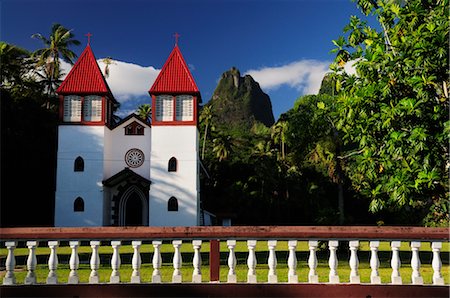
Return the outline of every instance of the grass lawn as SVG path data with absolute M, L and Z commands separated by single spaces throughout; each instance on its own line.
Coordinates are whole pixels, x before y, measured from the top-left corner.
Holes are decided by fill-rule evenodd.
M 359 272 L 362 283 L 370 283 L 370 250 L 368 241 L 361 241 L 358 253 L 359 263 Z M 258 241 L 256 249 L 257 263 L 257 278 L 259 282 L 267 282 L 268 268 L 267 264 L 268 254 L 267 241 Z M 391 251 L 389 242 L 381 242 L 378 255 L 381 263 L 379 270 L 382 283 L 389 283 L 392 270 L 390 266 Z M 66 283 L 70 272 L 68 262 L 71 250 L 67 242 L 62 242 L 57 250 L 59 262 L 57 273 L 60 283 Z M 299 241 L 297 249 L 297 273 L 299 282 L 306 282 L 309 270 L 307 263 L 309 253 L 307 241 Z M 423 242 L 420 252 L 421 267 L 420 271 L 425 284 L 431 284 L 433 272 L 431 265 L 432 254 L 429 242 Z M 287 266 L 288 250 L 287 241 L 278 241 L 277 250 L 277 273 L 279 282 L 288 282 L 288 270 Z M 247 268 L 246 262 L 248 251 L 245 241 L 238 241 L 235 251 L 237 260 L 237 265 L 236 269 L 238 282 L 246 282 Z M 112 249 L 108 242 L 104 242 L 99 250 L 101 262 L 101 266 L 99 270 L 100 282 L 108 282 L 111 273 L 110 262 L 112 254 Z M 121 259 L 120 275 L 123 282 L 129 282 L 132 270 L 131 261 L 133 250 L 128 240 L 120 249 Z M 169 243 L 164 243 L 161 247 L 161 252 L 163 263 L 161 270 L 163 282 L 170 282 L 173 270 L 172 261 L 174 247 Z M 45 243 L 40 243 L 41 247 L 36 248 L 38 263 L 36 271 L 38 283 L 45 283 L 48 272 L 48 267 L 47 263 L 50 249 L 44 246 Z M 152 271 L 151 259 L 153 254 L 152 244 L 146 243 L 141 246 L 142 265 L 141 270 L 141 282 L 150 282 Z M 91 249 L 86 241 L 79 249 L 80 265 L 78 271 L 81 283 L 87 283 L 89 278 L 90 270 L 89 262 Z M 403 242 L 399 252 L 402 265 L 400 273 L 405 284 L 410 283 L 412 270 L 410 266 L 411 254 L 409 243 Z M 181 248 L 183 262 L 182 273 L 184 282 L 191 282 L 193 250 L 191 243 L 185 242 Z M 27 272 L 26 263 L 28 249 L 23 247 L 15 248 L 16 264 L 15 275 L 18 283 L 23 283 Z M 325 246 L 317 251 L 318 263 L 317 270 L 320 282 L 328 282 L 329 269 L 328 264 L 328 251 Z M 349 256 L 348 250 L 342 247 L 338 251 L 338 272 L 341 282 L 349 282 L 350 269 L 348 264 Z M 446 284 L 450 284 L 449 243 L 443 243 L 441 258 L 443 265 L 441 271 Z M 226 282 L 228 270 L 227 262 L 228 252 L 225 241 L 221 241 L 221 259 L 220 278 L 221 282 Z M 202 267 L 203 281 L 209 281 L 209 243 L 204 243 L 201 250 L 202 254 Z M 5 274 L 4 267 L 7 251 L 3 247 L 0 251 L 1 280 Z

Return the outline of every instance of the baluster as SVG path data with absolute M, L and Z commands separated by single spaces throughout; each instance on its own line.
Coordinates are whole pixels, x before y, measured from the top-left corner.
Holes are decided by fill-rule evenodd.
M 288 269 L 289 267 L 288 274 L 288 282 L 291 283 L 297 283 L 298 281 L 298 277 L 296 272 L 297 264 L 296 250 L 297 246 L 297 240 L 289 240 L 288 243 L 289 252 L 288 261 Z
M 255 249 L 257 241 L 255 240 L 248 240 L 247 243 L 248 248 L 249 252 L 247 263 L 248 267 L 247 282 L 250 283 L 255 283 L 257 282 L 257 278 L 255 268 L 256 270 L 257 261 L 255 253 Z
M 172 279 L 172 283 L 181 283 L 182 281 L 182 277 L 180 269 L 181 269 L 182 265 L 182 257 L 180 252 L 180 248 L 182 244 L 182 240 L 173 240 L 172 243 L 175 250 L 173 258 L 173 267 L 174 269 Z
M 201 265 L 202 261 L 201 259 L 200 248 L 201 250 L 202 241 L 200 240 L 193 240 L 192 243 L 194 250 L 193 265 L 194 269 L 192 278 L 192 282 L 195 283 L 200 283 L 202 282 Z
M 308 262 L 309 270 L 308 279 L 309 283 L 317 283 L 319 282 L 318 277 L 316 270 L 317 265 L 318 263 L 317 259 L 316 252 L 318 245 L 318 241 L 314 240 L 308 242 L 309 248 L 310 253 L 309 254 Z
M 3 280 L 3 285 L 12 285 L 16 283 L 16 280 L 14 272 L 15 266 L 15 261 L 14 250 L 17 244 L 18 243 L 13 241 L 9 241 L 5 243 L 5 245 L 8 251 L 6 262 L 5 264 L 6 274 Z
M 113 249 L 113 253 L 111 261 L 111 264 L 112 272 L 110 276 L 110 283 L 120 283 L 120 275 L 119 268 L 120 270 L 121 261 L 119 251 L 121 245 L 121 241 L 111 241 L 111 245 Z
M 329 241 L 329 245 L 328 243 L 330 253 L 329 262 L 330 273 L 329 274 L 329 283 L 336 284 L 334 283 L 339 283 L 339 277 L 337 273 L 338 260 L 337 257 L 336 252 L 338 245 L 338 241 L 334 240 L 333 241 Z
M 271 283 L 276 283 L 278 282 L 276 269 L 277 265 L 277 261 L 275 249 L 277 244 L 277 240 L 269 240 L 268 243 L 269 252 L 268 263 L 269 270 L 268 275 L 268 282 Z
M 58 259 L 57 255 L 56 250 L 59 245 L 59 241 L 48 241 L 48 245 L 51 251 L 48 263 L 49 271 L 48 275 L 47 280 L 46 279 L 47 284 L 56 284 L 58 283 L 58 279 L 56 271 L 57 269 L 58 263 Z
M 357 240 L 352 240 L 354 241 L 349 241 L 349 248 L 351 252 L 350 260 L 349 261 L 349 265 L 351 269 L 350 276 L 350 283 L 360 283 L 360 277 L 358 271 L 359 262 L 357 254 L 357 251 L 359 247 L 359 241 Z
M 410 243 L 410 246 L 412 251 L 411 266 L 413 271 L 411 276 L 412 284 L 417 284 L 422 285 L 423 283 L 423 279 L 420 274 L 420 266 L 421 264 L 419 255 L 419 251 L 421 244 L 422 243 L 418 241 L 414 241 Z
M 98 250 L 100 245 L 100 241 L 90 241 L 90 245 L 92 249 L 92 253 L 90 261 L 90 265 L 91 271 L 89 279 L 89 283 L 91 284 L 95 284 L 99 283 L 99 278 L 98 271 L 100 262 Z
M 227 246 L 229 250 L 228 262 L 229 272 L 228 270 L 227 282 L 230 283 L 236 283 L 237 279 L 235 270 L 236 264 L 237 263 L 234 250 L 236 245 L 236 240 L 227 240 Z
M 401 243 L 400 241 L 392 241 L 391 244 L 392 253 L 391 266 L 392 267 L 391 282 L 393 284 L 402 284 L 402 279 L 400 275 L 399 270 L 401 266 L 401 262 L 399 256 L 399 250 Z
M 37 265 L 36 250 L 37 245 L 38 247 L 38 242 L 36 241 L 27 241 L 26 244 L 29 250 L 29 253 L 27 261 L 27 267 L 28 271 L 24 281 L 24 284 L 35 284 L 37 283 L 35 271 Z
M 79 282 L 79 277 L 77 273 L 77 271 L 79 267 L 79 258 L 78 253 L 79 241 L 70 241 L 69 244 L 72 250 L 71 252 L 71 256 L 69 262 L 70 271 L 68 280 L 68 284 L 78 284 Z
M 433 275 L 433 284 L 436 285 L 444 285 L 444 280 L 441 274 L 441 270 L 442 264 L 440 256 L 440 251 L 442 247 L 442 242 L 433 242 L 432 241 L 431 246 L 433 252 L 432 267 L 434 272 Z
M 130 282 L 133 283 L 141 283 L 140 270 L 142 262 L 141 261 L 140 248 L 142 244 L 142 241 L 132 241 L 132 246 L 134 250 L 134 251 L 132 259 L 132 267 L 133 271 L 132 273 Z
M 371 259 L 370 257 L 371 277 L 371 283 L 374 284 L 381 284 L 381 279 L 379 275 L 378 269 L 380 265 L 379 259 L 377 254 L 380 242 L 378 241 L 370 241 Z
M 162 245 L 162 241 L 156 240 L 151 242 L 154 248 L 154 252 L 152 262 L 153 268 L 152 279 L 152 283 L 161 283 L 161 278 L 160 267 L 161 269 L 162 260 L 160 250 L 160 246 Z

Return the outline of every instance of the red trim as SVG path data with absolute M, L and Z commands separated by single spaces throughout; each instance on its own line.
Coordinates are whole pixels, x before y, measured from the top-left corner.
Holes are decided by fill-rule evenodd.
M 63 95 L 59 95 L 59 99 L 60 103 L 59 108 L 59 121 L 62 122 L 63 122 L 64 118 L 64 97 Z

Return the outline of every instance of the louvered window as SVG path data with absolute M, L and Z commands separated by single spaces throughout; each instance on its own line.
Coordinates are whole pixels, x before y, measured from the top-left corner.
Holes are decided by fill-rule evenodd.
M 159 121 L 172 121 L 173 119 L 173 97 L 168 95 L 161 95 L 156 97 L 156 120 Z
M 193 119 L 193 97 L 189 95 L 181 95 L 176 97 L 176 120 L 179 121 L 192 121 Z
M 66 122 L 80 122 L 81 120 L 81 97 L 79 96 L 74 95 L 64 96 L 64 108 L 63 121 Z
M 83 107 L 83 111 L 84 121 L 94 122 L 101 121 L 102 117 L 102 98 L 99 96 L 92 95 L 94 96 L 86 96 L 84 100 Z

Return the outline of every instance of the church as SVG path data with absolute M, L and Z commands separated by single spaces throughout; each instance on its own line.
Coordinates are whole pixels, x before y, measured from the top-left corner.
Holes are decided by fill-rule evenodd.
M 113 112 L 117 103 L 101 71 L 88 41 L 88 44 L 56 92 L 60 101 L 58 137 L 57 169 L 55 203 L 55 227 L 76 226 L 195 226 L 200 224 L 199 179 L 200 161 L 197 123 L 198 119 L 198 105 L 201 101 L 201 95 L 177 44 L 174 47 L 158 76 L 149 90 L 152 108 L 152 122 L 148 123 L 133 113 L 116 124 L 113 120 Z

